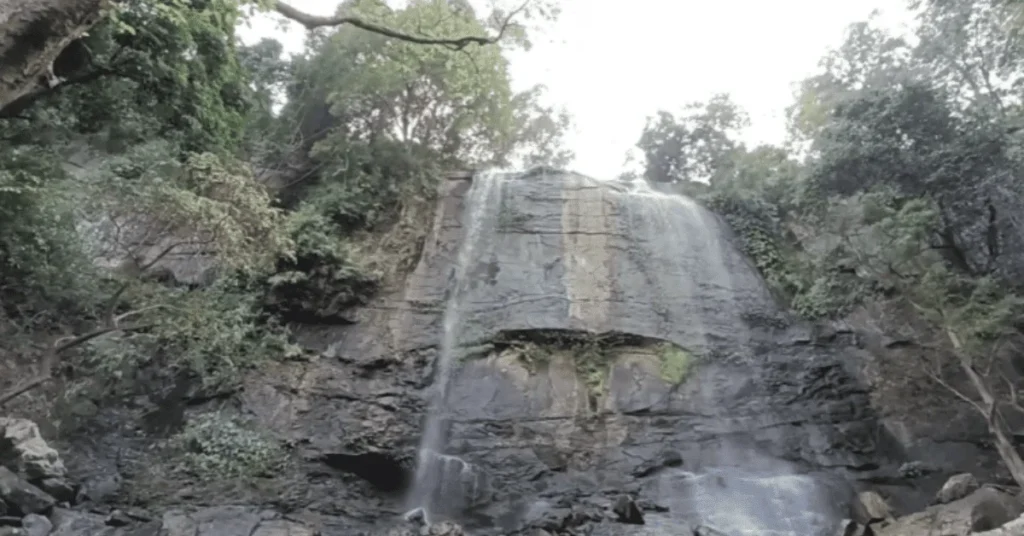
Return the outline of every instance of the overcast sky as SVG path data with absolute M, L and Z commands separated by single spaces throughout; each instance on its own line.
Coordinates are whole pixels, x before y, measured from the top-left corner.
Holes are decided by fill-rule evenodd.
M 846 25 L 867 18 L 874 9 L 880 10 L 887 25 L 899 28 L 911 23 L 899 0 L 561 0 L 563 14 L 529 52 L 513 55 L 512 70 L 517 90 L 540 82 L 548 86 L 551 101 L 566 106 L 577 124 L 568 141 L 577 156 L 573 169 L 595 177 L 610 178 L 622 170 L 626 155 L 639 137 L 646 118 L 660 109 L 676 111 L 688 102 L 705 99 L 717 92 L 728 92 L 751 116 L 753 125 L 746 134 L 748 142 L 780 142 L 784 135 L 784 110 L 792 101 L 794 83 L 812 74 L 826 49 L 839 45 Z M 302 50 L 304 33 L 297 24 L 286 24 L 282 30 L 280 17 L 265 15 L 241 32 L 247 43 L 269 35 L 283 42 L 287 52 Z M 290 0 L 291 4 L 311 13 L 332 14 L 338 2 L 331 0 Z

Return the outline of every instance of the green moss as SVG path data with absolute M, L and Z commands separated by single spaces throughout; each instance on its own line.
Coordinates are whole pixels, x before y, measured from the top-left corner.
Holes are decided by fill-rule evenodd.
M 665 381 L 674 385 L 680 384 L 686 377 L 693 363 L 693 357 L 691 353 L 671 343 L 662 343 L 658 348 L 658 353 L 660 369 L 660 377 Z

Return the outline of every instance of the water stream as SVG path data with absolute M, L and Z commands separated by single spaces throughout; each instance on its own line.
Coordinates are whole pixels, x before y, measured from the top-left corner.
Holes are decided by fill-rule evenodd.
M 463 201 L 463 220 L 464 236 L 458 250 L 442 320 L 442 338 L 434 369 L 435 376 L 429 409 L 419 447 L 416 472 L 407 505 L 412 510 L 421 509 L 425 517 L 456 511 L 475 493 L 479 483 L 471 465 L 456 457 L 442 454 L 445 444 L 446 397 L 453 363 L 457 361 L 464 293 L 472 278 L 466 276 L 475 263 L 487 253 L 488 244 L 496 227 L 501 198 L 501 184 L 504 174 L 496 171 L 477 173 Z
M 754 270 L 737 268 L 743 261 L 728 242 L 717 217 L 687 197 L 658 191 L 642 180 L 625 185 L 577 177 L 569 180 L 603 183 L 600 202 L 585 210 L 609 210 L 610 217 L 624 220 L 607 222 L 607 229 L 626 227 L 643 258 L 633 260 L 633 268 L 642 273 L 649 294 L 626 296 L 639 307 L 670 311 L 658 330 L 699 357 L 722 340 L 729 340 L 734 352 L 744 353 L 751 334 L 742 317 L 753 307 L 775 308 L 772 298 Z M 722 403 L 718 382 L 729 382 L 720 376 L 693 378 L 696 387 L 687 393 L 688 402 L 709 418 L 717 442 L 710 457 L 695 466 L 664 472 L 656 478 L 657 500 L 671 509 L 667 516 L 652 516 L 651 534 L 678 534 L 678 526 L 701 523 L 729 535 L 814 536 L 830 534 L 832 515 L 825 491 L 813 477 L 799 474 L 795 467 L 731 440 L 728 428 L 734 417 Z M 443 315 L 443 332 L 430 405 L 420 445 L 415 480 L 408 498 L 408 508 L 427 519 L 459 514 L 485 485 L 481 475 L 465 460 L 443 453 L 446 446 L 447 397 L 453 367 L 457 364 L 468 292 L 474 283 L 473 273 L 478 263 L 492 256 L 504 188 L 512 191 L 514 183 L 505 183 L 508 174 L 493 172 L 476 174 L 463 202 L 463 238 L 457 252 Z M 579 255 L 578 263 L 599 263 L 581 251 L 564 251 L 568 255 Z M 627 308 L 624 320 L 616 319 L 622 325 L 629 325 Z M 738 367 L 736 374 L 746 374 L 744 367 Z M 592 255 L 608 255 L 606 250 Z

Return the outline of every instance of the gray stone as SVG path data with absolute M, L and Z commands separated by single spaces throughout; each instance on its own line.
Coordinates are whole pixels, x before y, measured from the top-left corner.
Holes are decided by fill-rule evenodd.
M 13 418 L 0 418 L 0 462 L 33 481 L 51 478 L 62 479 L 66 477 L 66 469 L 57 451 L 48 445 L 41 435 L 38 426 L 30 420 Z
M 972 493 L 980 487 L 976 478 L 971 473 L 960 473 L 949 478 L 936 495 L 934 503 L 939 504 L 945 504 L 965 497 Z
M 874 491 L 861 491 L 857 496 L 853 510 L 854 514 L 854 521 L 863 525 L 869 525 L 876 522 L 889 520 L 893 519 L 893 514 L 891 508 L 888 503 L 881 495 Z
M 982 488 L 965 497 L 945 504 L 930 507 L 924 511 L 903 517 L 877 531 L 878 536 L 928 536 L 938 533 L 948 536 L 965 536 L 979 532 L 996 529 L 1020 516 L 1024 510 L 1019 500 L 1012 496 L 991 488 Z
M 56 502 L 54 498 L 26 481 L 5 467 L 0 466 L 0 497 L 14 513 L 23 515 L 46 512 L 54 506 Z
M 632 498 L 627 495 L 621 495 L 615 499 L 612 506 L 612 510 L 616 516 L 617 521 L 621 523 L 640 525 L 645 524 L 643 515 L 639 508 Z
M 27 536 L 47 536 L 53 531 L 53 523 L 47 518 L 37 514 L 29 514 L 22 519 L 22 525 Z

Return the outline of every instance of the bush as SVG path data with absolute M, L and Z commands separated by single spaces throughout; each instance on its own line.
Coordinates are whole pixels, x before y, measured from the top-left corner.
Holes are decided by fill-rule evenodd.
M 204 480 L 264 477 L 270 476 L 285 464 L 287 457 L 285 449 L 270 436 L 245 426 L 237 420 L 217 414 L 205 414 L 193 418 L 182 431 L 171 439 L 171 446 L 182 454 L 183 469 L 192 475 Z

